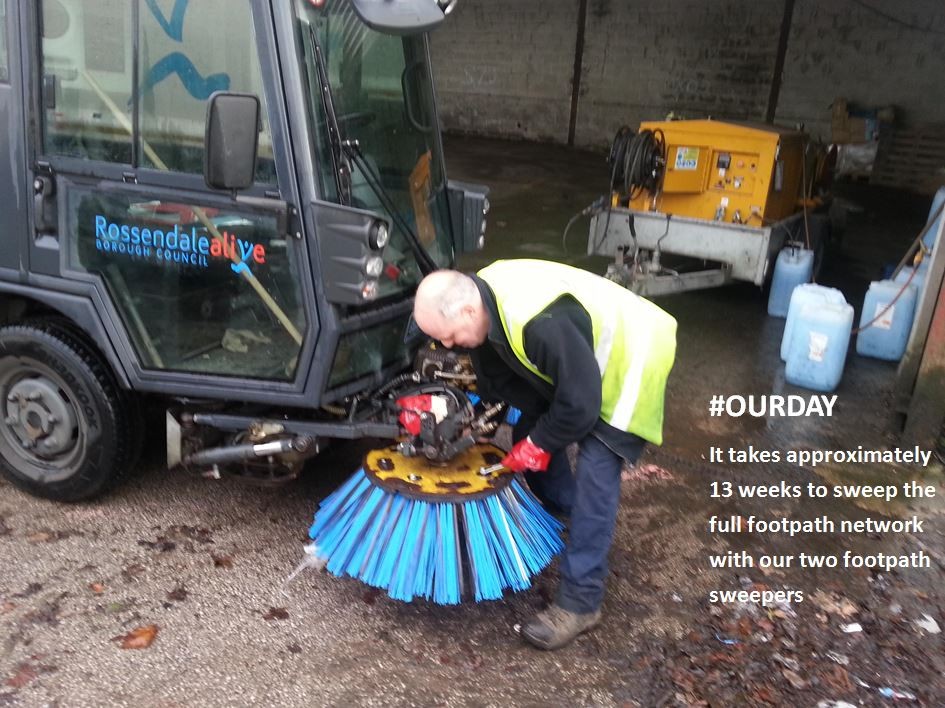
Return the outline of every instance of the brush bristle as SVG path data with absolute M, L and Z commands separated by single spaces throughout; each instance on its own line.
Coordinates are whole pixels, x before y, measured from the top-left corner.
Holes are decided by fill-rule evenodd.
M 319 555 L 326 560 L 328 570 L 338 576 L 350 576 L 387 591 L 392 598 L 409 602 L 418 596 L 442 604 L 457 604 L 468 596 L 476 601 L 500 599 L 505 589 L 520 590 L 529 587 L 532 577 L 543 569 L 564 547 L 559 535 L 563 527 L 517 478 L 491 496 L 459 503 L 433 502 L 413 499 L 375 487 L 361 469 L 321 503 L 308 535 L 317 542 Z

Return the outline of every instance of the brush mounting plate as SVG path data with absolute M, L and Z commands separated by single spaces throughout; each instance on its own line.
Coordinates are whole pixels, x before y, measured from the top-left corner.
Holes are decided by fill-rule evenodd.
M 482 475 L 481 470 L 496 466 L 506 453 L 491 444 L 476 444 L 445 463 L 434 463 L 421 456 L 404 456 L 396 446 L 372 450 L 365 457 L 363 467 L 366 474 L 375 485 L 389 492 L 396 492 L 408 497 L 427 501 L 452 503 L 478 499 L 495 494 L 508 485 L 514 475 L 508 469 L 491 470 Z

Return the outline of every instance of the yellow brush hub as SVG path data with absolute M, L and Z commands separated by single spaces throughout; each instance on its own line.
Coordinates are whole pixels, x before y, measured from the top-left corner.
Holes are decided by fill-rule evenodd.
M 505 468 L 482 475 L 480 470 L 497 464 L 506 455 L 501 449 L 489 444 L 477 444 L 445 464 L 435 465 L 422 456 L 407 457 L 398 452 L 395 447 L 372 450 L 366 455 L 363 466 L 366 474 L 378 486 L 387 491 L 397 492 L 412 498 L 446 502 L 466 501 L 493 494 L 508 485 L 513 475 Z

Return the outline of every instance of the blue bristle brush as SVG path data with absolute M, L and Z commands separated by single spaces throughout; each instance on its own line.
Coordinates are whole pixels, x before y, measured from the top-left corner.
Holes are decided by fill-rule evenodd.
M 423 460 L 402 457 L 394 448 L 370 452 L 363 467 L 320 504 L 308 534 L 314 542 L 305 548 L 317 564 L 324 563 L 335 576 L 349 576 L 386 591 L 392 598 L 408 602 L 420 597 L 441 604 L 456 604 L 466 599 L 478 601 L 500 599 L 506 590 L 518 591 L 529 587 L 533 578 L 564 548 L 560 536 L 564 526 L 547 512 L 521 479 L 494 464 L 502 452 L 490 446 L 478 445 L 444 467 L 423 467 Z

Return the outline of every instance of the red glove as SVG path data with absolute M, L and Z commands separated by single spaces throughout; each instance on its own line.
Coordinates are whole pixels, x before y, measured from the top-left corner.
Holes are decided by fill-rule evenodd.
M 421 413 L 431 413 L 437 422 L 445 417 L 447 410 L 446 403 L 442 396 L 431 394 L 418 394 L 397 399 L 396 404 L 402 409 L 397 418 L 400 424 L 410 434 L 415 436 L 420 434 L 421 426 Z
M 550 463 L 551 454 L 533 443 L 529 436 L 514 445 L 509 453 L 502 459 L 501 464 L 515 472 L 522 472 L 526 470 L 545 471 Z

